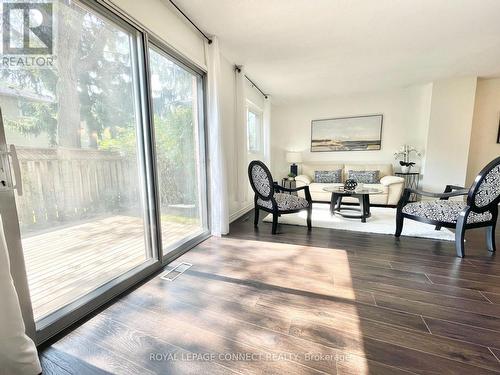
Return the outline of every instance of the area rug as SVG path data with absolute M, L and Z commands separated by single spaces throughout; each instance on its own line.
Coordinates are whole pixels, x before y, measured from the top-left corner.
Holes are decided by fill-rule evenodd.
M 371 207 L 371 217 L 367 219 L 366 223 L 362 223 L 359 219 L 354 219 L 344 218 L 338 215 L 331 216 L 329 204 L 314 203 L 312 213 L 312 222 L 313 228 L 317 227 L 351 231 L 383 234 L 394 235 L 395 229 L 395 223 L 396 209 L 384 207 Z M 444 227 L 439 231 L 434 230 L 434 226 L 405 219 L 402 234 L 404 236 L 417 237 L 435 239 L 450 241 L 454 241 L 455 237 L 454 233 Z M 306 226 L 306 210 L 298 213 L 283 215 L 279 218 L 279 224 Z M 265 222 L 272 222 L 272 215 L 268 214 L 264 219 Z

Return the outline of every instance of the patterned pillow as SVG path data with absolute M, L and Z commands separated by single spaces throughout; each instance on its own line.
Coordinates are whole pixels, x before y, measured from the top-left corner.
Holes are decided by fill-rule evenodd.
M 340 183 L 341 181 L 341 176 L 342 170 L 340 169 L 336 169 L 338 170 L 328 171 L 315 171 L 315 174 L 314 181 L 318 183 Z
M 380 182 L 379 173 L 381 173 L 377 170 L 371 171 L 359 171 L 349 170 L 348 175 L 348 179 L 353 179 L 359 183 L 362 183 L 375 184 Z

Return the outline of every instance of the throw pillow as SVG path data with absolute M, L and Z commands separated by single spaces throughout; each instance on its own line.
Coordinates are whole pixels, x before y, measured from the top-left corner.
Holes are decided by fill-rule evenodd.
M 354 180 L 359 183 L 362 183 L 375 184 L 380 182 L 379 173 L 380 173 L 378 170 L 374 171 L 359 171 L 349 170 L 348 174 L 348 178 Z
M 318 183 L 340 183 L 341 181 L 341 176 L 342 170 L 340 169 L 336 169 L 338 170 L 328 171 L 315 171 L 315 174 L 314 181 Z

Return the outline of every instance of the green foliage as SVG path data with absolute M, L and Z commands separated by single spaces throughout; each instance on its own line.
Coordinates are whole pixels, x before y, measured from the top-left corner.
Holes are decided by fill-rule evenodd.
M 10 120 L 11 128 L 28 137 L 46 133 L 52 146 L 80 147 L 83 142 L 93 148 L 97 148 L 97 139 L 101 137 L 106 130 L 115 131 L 115 127 L 134 125 L 134 88 L 132 82 L 130 39 L 128 35 L 101 18 L 81 10 L 78 6 L 59 2 L 57 16 L 59 23 L 56 67 L 52 69 L 4 69 L 0 71 L 1 85 L 18 90 L 21 94 L 18 99 L 21 106 L 37 105 L 37 109 L 30 114 Z M 55 99 L 53 103 L 34 104 L 29 95 L 24 98 L 23 93 Z M 82 139 L 76 143 L 65 144 L 69 141 L 59 134 L 73 134 L 81 132 L 81 138 L 87 136 L 88 140 Z M 67 108 L 66 115 L 77 115 L 77 117 L 64 118 L 60 109 L 63 105 Z M 68 101 L 63 99 L 70 97 L 77 92 L 77 100 Z M 86 131 L 80 132 L 81 125 L 86 124 Z
M 197 184 L 195 150 L 196 150 L 192 108 L 186 105 L 170 106 L 170 111 L 165 113 L 165 117 L 154 116 L 156 164 L 160 185 L 160 205 L 166 208 L 170 204 L 197 204 Z M 115 135 L 105 132 L 102 139 L 99 143 L 99 149 L 118 152 L 125 157 L 135 158 L 136 140 L 135 127 L 122 127 L 116 129 Z
M 9 128 L 18 132 L 28 137 L 32 135 L 37 136 L 43 133 L 47 133 L 49 136 L 49 141 L 51 145 L 55 145 L 57 141 L 56 140 L 57 120 L 54 116 L 55 111 L 54 109 L 55 105 L 50 103 L 24 102 L 19 103 L 21 104 L 21 110 L 25 116 L 20 117 L 16 120 L 6 119 L 6 124 Z
M 197 179 L 195 173 L 196 169 L 195 150 L 193 127 L 192 122 L 192 111 L 191 107 L 183 106 L 172 107 L 165 118 L 155 117 L 155 130 L 157 165 L 157 169 L 161 185 L 161 191 L 160 202 L 163 207 L 173 203 L 196 204 L 197 188 L 195 183 Z
M 102 136 L 99 142 L 99 149 L 103 150 L 120 152 L 124 156 L 130 156 L 135 158 L 135 152 L 137 147 L 135 127 L 116 127 L 113 134 L 109 131 L 105 131 Z

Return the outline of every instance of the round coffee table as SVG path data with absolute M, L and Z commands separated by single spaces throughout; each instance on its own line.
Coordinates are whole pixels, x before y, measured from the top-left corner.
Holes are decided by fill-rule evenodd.
M 337 214 L 343 217 L 350 218 L 357 218 L 361 219 L 361 222 L 365 223 L 367 218 L 371 216 L 370 207 L 370 201 L 369 196 L 372 194 L 378 194 L 383 193 L 383 190 L 374 188 L 359 188 L 352 190 L 348 190 L 341 186 L 324 187 L 323 191 L 331 192 L 331 199 L 330 210 L 333 215 Z M 350 196 L 358 199 L 359 203 L 359 208 L 342 205 L 342 197 Z M 359 215 L 349 213 L 353 211 L 359 212 Z

